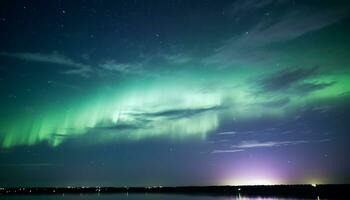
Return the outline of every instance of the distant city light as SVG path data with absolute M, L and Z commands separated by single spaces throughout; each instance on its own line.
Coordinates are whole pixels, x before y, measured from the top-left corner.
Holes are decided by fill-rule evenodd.
M 224 185 L 229 185 L 240 186 L 245 185 L 249 186 L 258 185 L 274 185 L 278 184 L 278 181 L 267 179 L 253 179 L 247 178 L 247 179 L 229 180 L 224 183 Z

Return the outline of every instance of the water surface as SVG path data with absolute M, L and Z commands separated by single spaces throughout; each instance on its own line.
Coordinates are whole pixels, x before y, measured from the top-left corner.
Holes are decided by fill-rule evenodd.
M 102 195 L 94 194 L 69 194 L 67 195 L 16 195 L 0 196 L 0 200 L 57 200 L 55 199 L 62 200 L 91 200 L 95 199 L 100 200 L 164 200 L 223 200 L 294 200 L 311 199 L 309 198 L 291 198 L 269 197 L 255 197 L 233 196 L 213 196 L 191 195 L 167 194 L 100 194 Z M 313 199 L 319 200 L 319 198 L 315 198 Z

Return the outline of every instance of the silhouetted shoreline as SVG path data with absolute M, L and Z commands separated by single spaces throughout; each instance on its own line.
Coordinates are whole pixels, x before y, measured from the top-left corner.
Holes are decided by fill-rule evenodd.
M 84 193 L 88 194 L 95 193 L 161 193 L 176 194 L 199 195 L 215 195 L 238 196 L 240 195 L 245 196 L 264 196 L 287 197 L 319 198 L 340 198 L 345 194 L 350 191 L 350 184 L 341 184 L 337 185 L 282 185 L 248 186 L 192 186 L 170 187 L 155 186 L 151 187 L 32 187 L 0 188 L 0 195 L 16 195 L 51 194 L 80 194 Z

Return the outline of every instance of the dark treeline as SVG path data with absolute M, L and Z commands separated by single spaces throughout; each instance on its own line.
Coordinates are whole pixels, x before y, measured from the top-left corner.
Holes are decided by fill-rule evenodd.
M 173 187 L 99 187 L 75 187 L 63 188 L 47 187 L 13 188 L 0 188 L 0 195 L 6 195 L 21 194 L 25 195 L 34 194 L 65 194 L 92 193 L 166 193 L 177 194 L 200 195 L 225 195 L 236 196 L 240 195 L 245 196 L 262 196 L 291 197 L 314 198 L 340 198 L 350 191 L 350 185 L 346 184 L 347 185 L 319 185 L 315 186 L 309 185 L 282 185 L 260 186 L 195 186 Z

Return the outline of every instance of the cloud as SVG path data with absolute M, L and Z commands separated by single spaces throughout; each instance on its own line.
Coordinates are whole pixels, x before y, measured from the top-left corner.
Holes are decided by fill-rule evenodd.
M 110 126 L 102 126 L 100 127 L 98 126 L 93 129 L 97 129 L 114 130 L 133 130 L 145 128 L 145 125 L 131 124 L 127 124 L 125 123 L 123 124 L 119 123 L 121 124 L 117 124 Z
M 242 149 L 235 149 L 231 150 L 214 150 L 211 152 L 212 154 L 225 153 L 235 153 L 245 151 Z
M 92 71 L 91 66 L 76 62 L 70 58 L 56 52 L 51 53 L 47 54 L 43 53 L 15 53 L 1 52 L 0 55 L 3 56 L 13 57 L 14 58 L 32 62 L 37 62 L 54 64 L 63 66 L 71 68 L 64 71 L 62 73 L 66 74 L 75 75 L 79 75 L 84 77 L 88 77 L 90 72 Z
M 165 61 L 170 64 L 176 65 L 180 65 L 185 64 L 191 61 L 193 59 L 189 56 L 184 54 L 167 54 L 162 56 Z
M 256 62 L 267 62 L 281 53 L 272 48 L 266 49 L 268 45 L 289 41 L 311 32 L 316 31 L 333 24 L 343 19 L 349 15 L 349 6 L 344 6 L 340 5 L 334 6 L 328 6 L 327 9 L 319 9 L 315 11 L 306 6 L 300 7 L 294 5 L 287 8 L 283 14 L 275 15 L 268 17 L 260 17 L 240 33 L 233 36 L 227 40 L 213 52 L 213 54 L 203 59 L 203 64 L 214 65 L 218 65 L 221 67 L 227 67 L 232 65 L 249 64 Z M 254 13 L 264 9 L 268 5 L 274 4 L 275 9 L 284 4 L 283 2 L 275 3 L 279 1 L 261 0 L 263 1 L 254 0 L 242 1 L 244 0 L 233 3 L 232 12 L 235 17 L 240 18 L 238 17 L 248 18 L 244 15 L 249 11 L 254 11 Z
M 230 14 L 234 16 L 241 15 L 241 14 L 263 8 L 269 5 L 275 1 L 272 0 L 238 0 L 233 3 L 230 8 Z
M 153 124 L 163 120 L 165 124 L 168 120 L 171 123 L 175 123 L 176 121 L 187 120 L 195 119 L 196 117 L 200 117 L 201 114 L 206 115 L 211 113 L 208 112 L 213 112 L 221 110 L 224 107 L 218 106 L 212 106 L 214 107 L 202 108 L 180 109 L 166 109 L 161 111 L 151 112 L 140 111 L 136 112 L 130 112 L 126 114 L 132 120 L 124 123 L 122 115 L 118 117 L 115 122 L 109 121 L 102 122 L 93 129 L 102 130 L 117 130 L 122 131 L 129 130 L 133 131 L 140 130 L 148 128 L 152 128 Z
M 231 145 L 231 147 L 227 149 L 217 149 L 210 152 L 210 153 L 214 154 L 223 153 L 233 153 L 245 151 L 249 149 L 260 148 L 268 148 L 286 146 L 303 144 L 312 143 L 326 142 L 330 140 L 328 139 L 322 139 L 318 140 L 303 140 L 283 141 L 269 141 L 261 142 L 253 140 L 247 141 L 243 141 L 235 145 Z
M 222 132 L 216 133 L 219 135 L 234 135 L 238 133 L 235 131 L 225 131 L 227 132 Z
M 252 29 L 243 37 L 241 37 L 237 40 L 235 42 L 240 45 L 248 45 L 253 44 L 258 46 L 262 46 L 273 43 L 286 41 L 294 39 L 300 36 L 305 34 L 322 28 L 332 24 L 333 24 L 343 18 L 347 15 L 346 11 L 349 9 L 341 8 L 337 8 L 335 9 L 323 10 L 311 13 L 311 11 L 304 9 L 294 10 L 289 12 L 283 17 L 274 23 L 270 24 L 263 21 L 258 24 Z
M 222 110 L 225 107 L 221 106 L 214 106 L 212 107 L 204 108 L 200 108 L 182 109 L 170 109 L 157 112 L 142 113 L 134 114 L 137 115 L 147 117 L 162 117 L 175 119 L 192 117 L 192 116 L 200 114 L 206 112 Z
M 298 141 L 269 141 L 265 142 L 251 141 L 244 141 L 236 145 L 233 145 L 230 147 L 235 148 L 249 148 L 266 147 L 270 147 L 283 146 L 299 144 L 307 143 L 308 142 L 304 140 L 300 140 Z
M 179 67 L 184 65 L 192 61 L 193 59 L 192 57 L 186 54 L 182 53 L 173 54 L 159 53 L 149 55 L 143 55 L 141 61 L 125 62 L 122 63 L 115 60 L 111 59 L 106 60 L 99 64 L 98 66 L 102 75 L 108 75 L 112 73 L 135 74 L 142 74 L 142 76 L 158 77 L 167 74 L 180 71 Z M 164 66 L 167 66 L 166 70 L 164 70 Z
M 89 77 L 94 74 L 91 72 L 98 72 L 95 73 L 103 76 L 108 75 L 112 75 L 116 73 L 129 74 L 140 74 L 143 76 L 160 76 L 160 72 L 159 68 L 165 65 L 169 66 L 172 65 L 176 66 L 185 64 L 191 61 L 191 57 L 185 54 L 180 53 L 176 54 L 164 54 L 150 55 L 146 57 L 141 61 L 137 61 L 120 63 L 113 59 L 108 59 L 98 63 L 94 66 L 78 62 L 66 56 L 55 51 L 51 53 L 44 53 L 18 52 L 14 53 L 4 52 L 0 52 L 0 56 L 4 56 L 22 60 L 32 62 L 36 62 L 54 64 L 59 67 L 65 69 L 60 73 L 70 75 L 79 75 L 83 77 Z M 174 67 L 167 72 L 171 72 L 173 70 L 180 70 Z
M 90 76 L 91 68 L 89 66 L 85 65 L 87 67 L 84 67 L 76 69 L 67 70 L 63 72 L 63 74 L 72 75 L 78 75 L 83 77 L 87 77 L 86 78 Z
M 143 72 L 142 65 L 143 64 L 137 63 L 119 63 L 114 60 L 110 59 L 112 60 L 107 60 L 100 64 L 99 67 L 104 70 L 112 72 L 130 73 L 139 73 Z
M 241 143 L 234 145 L 231 146 L 231 148 L 243 149 L 250 148 L 259 148 L 274 147 L 285 146 L 302 144 L 314 142 L 321 142 L 330 141 L 327 139 L 323 139 L 321 140 L 316 140 L 312 141 L 304 140 L 284 141 L 268 141 L 264 142 L 252 141 L 242 141 Z
M 228 7 L 225 12 L 230 17 L 234 18 L 235 22 L 237 23 L 241 22 L 245 23 L 253 21 L 256 21 L 256 18 L 260 18 L 265 15 L 266 17 L 270 14 L 266 15 L 266 12 L 273 10 L 275 6 L 276 7 L 281 10 L 282 9 L 293 4 L 291 1 L 287 0 L 237 0 Z
M 286 105 L 290 102 L 290 99 L 288 98 L 284 98 L 276 100 L 262 102 L 257 104 L 261 105 L 259 106 L 270 107 L 282 107 Z
M 333 82 L 325 83 L 305 83 L 301 84 L 296 87 L 296 90 L 301 93 L 308 93 L 319 90 L 332 86 L 336 83 L 334 80 Z
M 264 78 L 258 82 L 261 89 L 265 92 L 273 92 L 286 91 L 297 94 L 303 95 L 332 86 L 337 83 L 335 81 L 329 82 L 306 82 L 308 79 L 316 77 L 321 74 L 318 67 L 313 67 L 311 68 L 285 69 L 272 74 Z M 289 103 L 290 99 L 285 98 L 276 101 L 266 102 L 261 103 L 262 105 L 267 106 L 281 106 L 285 105 Z
M 318 74 L 318 68 L 314 67 L 313 68 L 309 68 L 289 69 L 285 69 L 271 75 L 267 77 L 260 81 L 260 83 L 263 89 L 269 91 L 277 91 L 287 89 L 296 83 L 303 80 Z

